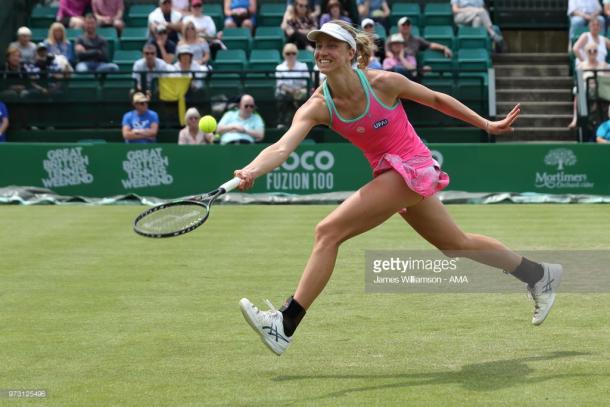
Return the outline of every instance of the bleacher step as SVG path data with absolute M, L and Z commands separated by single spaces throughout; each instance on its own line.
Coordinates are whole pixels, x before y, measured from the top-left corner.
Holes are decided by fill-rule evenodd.
M 532 77 L 496 76 L 496 89 L 511 88 L 568 88 L 572 87 L 572 78 L 569 76 L 559 76 L 537 77 Z
M 573 104 L 571 101 L 559 102 L 554 101 L 546 102 L 535 101 L 537 102 L 526 101 L 528 102 L 521 102 L 521 114 L 536 115 L 544 114 L 557 115 L 572 114 Z M 517 102 L 513 101 L 508 102 L 497 102 L 497 112 L 498 116 L 503 116 L 510 112 Z
M 527 64 L 551 65 L 554 64 L 568 64 L 569 60 L 569 57 L 567 53 L 501 53 L 493 55 L 493 60 L 494 66 L 504 65 Z
M 577 140 L 576 131 L 563 127 L 559 128 L 553 127 L 548 128 L 544 127 L 516 127 L 513 133 L 500 136 L 496 136 L 496 142 L 500 143 L 503 142 L 531 141 L 546 142 L 551 142 L 555 141 L 562 142 L 573 142 Z
M 543 64 L 539 65 L 529 64 L 507 65 L 495 65 L 494 68 L 497 77 L 504 77 L 508 76 L 517 77 L 531 77 L 566 76 L 570 75 L 568 63 L 559 65 L 553 65 Z
M 565 127 L 569 124 L 572 119 L 572 114 L 521 114 L 517 122 L 519 127 L 542 127 L 546 128 Z
M 536 101 L 570 101 L 572 98 L 572 93 L 571 88 L 559 89 L 535 89 L 529 88 L 527 89 L 498 89 L 496 92 L 496 98 L 498 102 L 502 102 L 513 101 L 517 102 Z

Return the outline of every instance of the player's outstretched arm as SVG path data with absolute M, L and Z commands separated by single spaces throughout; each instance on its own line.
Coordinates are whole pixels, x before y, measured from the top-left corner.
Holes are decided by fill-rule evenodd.
M 319 124 L 326 124 L 329 122 L 328 111 L 320 95 L 314 94 L 309 100 L 298 109 L 289 128 L 280 140 L 266 148 L 249 164 L 243 168 L 235 171 L 235 176 L 243 179 L 238 188 L 242 190 L 251 188 L 256 178 L 271 171 L 283 163 L 307 135 L 312 128 Z
M 514 130 L 512 126 L 517 119 L 520 113 L 520 106 L 518 103 L 504 119 L 496 121 L 490 121 L 484 118 L 458 100 L 449 95 L 429 89 L 424 86 L 409 80 L 401 75 L 390 73 L 386 73 L 388 76 L 384 78 L 383 86 L 391 95 L 392 89 L 397 93 L 396 97 L 402 99 L 409 99 L 437 110 L 449 116 L 456 118 L 486 131 L 491 134 L 500 135 L 512 132 Z

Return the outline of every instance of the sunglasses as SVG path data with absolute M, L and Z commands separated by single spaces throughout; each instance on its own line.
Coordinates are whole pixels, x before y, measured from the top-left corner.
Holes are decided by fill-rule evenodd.
M 300 8 L 307 8 L 308 6 L 307 4 L 303 4 L 297 3 L 296 6 Z
M 590 54 L 594 54 L 598 53 L 598 50 L 594 49 L 595 50 L 592 50 L 586 51 Z
M 295 52 L 287 52 L 283 55 L 288 56 L 294 56 L 298 54 Z
M 146 105 L 149 103 L 147 102 L 135 102 L 136 105 Z
M 255 107 L 255 105 L 253 104 L 246 104 L 245 103 L 244 108 L 249 108 L 254 109 Z
M 156 52 L 144 52 L 144 55 L 156 55 Z

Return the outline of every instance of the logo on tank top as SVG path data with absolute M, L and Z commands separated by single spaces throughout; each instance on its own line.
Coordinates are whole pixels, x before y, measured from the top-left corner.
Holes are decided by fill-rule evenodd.
M 365 128 L 361 126 L 358 126 L 356 129 L 357 133 L 360 133 L 361 134 L 365 132 Z
M 388 120 L 387 119 L 384 119 L 377 121 L 373 124 L 373 128 L 376 129 L 378 129 L 387 125 L 388 124 Z

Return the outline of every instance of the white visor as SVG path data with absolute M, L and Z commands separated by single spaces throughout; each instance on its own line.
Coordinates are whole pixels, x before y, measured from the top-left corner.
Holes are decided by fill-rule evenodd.
M 356 50 L 356 42 L 352 35 L 346 30 L 339 25 L 335 23 L 330 22 L 322 25 L 321 29 L 310 31 L 307 35 L 308 40 L 315 42 L 320 34 L 325 34 L 330 36 L 338 40 L 348 43 L 352 49 Z

